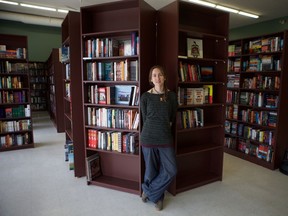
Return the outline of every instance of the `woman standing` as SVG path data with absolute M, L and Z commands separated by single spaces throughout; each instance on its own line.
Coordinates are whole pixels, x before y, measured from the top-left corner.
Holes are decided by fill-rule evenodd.
M 144 93 L 141 97 L 141 104 L 140 104 L 143 123 L 141 135 L 141 144 L 146 168 L 145 171 L 144 181 L 142 185 L 143 192 L 142 195 L 142 201 L 147 203 L 147 200 L 154 202 L 157 210 L 162 210 L 163 208 L 164 193 L 175 176 L 177 172 L 176 159 L 173 144 L 173 139 L 171 127 L 176 117 L 177 101 L 177 97 L 175 93 L 167 89 L 166 82 L 167 77 L 162 67 L 157 65 L 152 67 L 149 74 L 149 80 L 153 86 L 150 90 Z

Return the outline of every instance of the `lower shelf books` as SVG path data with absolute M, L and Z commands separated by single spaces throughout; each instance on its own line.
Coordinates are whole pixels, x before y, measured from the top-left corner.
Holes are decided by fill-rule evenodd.
M 88 181 L 92 181 L 93 180 L 101 175 L 100 156 L 97 153 L 86 158 L 87 178 Z

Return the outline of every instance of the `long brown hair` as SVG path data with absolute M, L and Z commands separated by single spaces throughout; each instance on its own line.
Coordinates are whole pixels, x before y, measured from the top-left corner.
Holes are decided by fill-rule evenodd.
M 163 100 L 166 101 L 168 93 L 167 82 L 167 76 L 165 71 L 163 67 L 159 65 L 156 65 L 152 66 L 149 72 L 149 81 L 150 85 L 154 86 L 154 85 L 151 81 L 152 77 L 152 73 L 155 68 L 159 69 L 161 73 L 164 77 L 164 86 L 163 84 L 164 90 L 164 95 Z

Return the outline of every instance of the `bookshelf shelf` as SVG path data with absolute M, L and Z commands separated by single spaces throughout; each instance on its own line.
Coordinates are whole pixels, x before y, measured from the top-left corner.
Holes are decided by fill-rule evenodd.
M 46 111 L 47 109 L 48 88 L 47 85 L 47 71 L 45 62 L 29 62 L 30 83 L 31 104 L 31 107 L 32 111 Z
M 16 150 L 34 147 L 33 128 L 31 112 L 30 83 L 30 77 L 28 68 L 27 49 L 28 45 L 26 36 L 10 35 L 0 34 L 1 47 L 0 66 L 0 125 L 0 152 L 5 151 Z
M 157 62 L 165 67 L 168 74 L 168 88 L 178 93 L 178 105 L 179 103 L 175 133 L 175 146 L 178 168 L 178 173 L 175 180 L 170 187 L 170 193 L 175 194 L 216 181 L 222 180 L 223 160 L 224 124 L 225 119 L 226 71 L 227 66 L 228 28 L 229 14 L 186 2 L 182 1 L 175 1 L 170 4 L 162 8 L 158 12 L 158 55 Z M 198 45 L 199 54 L 202 51 L 200 58 L 190 57 L 192 48 L 188 44 L 195 39 L 202 44 Z M 202 79 L 201 73 L 202 67 L 208 67 L 212 68 L 213 79 L 208 80 Z M 213 90 L 212 94 L 208 93 L 213 101 L 207 101 L 205 94 L 205 85 L 211 85 Z M 195 91 L 200 93 L 201 102 L 197 104 Z M 199 115 L 202 126 L 195 126 L 198 122 L 195 117 Z M 201 87 L 204 90 L 193 90 Z M 202 101 L 202 93 L 205 97 Z M 184 64 L 187 69 L 184 69 Z M 191 98 L 188 103 L 188 98 Z M 203 113 L 203 120 L 201 116 Z
M 136 129 L 129 129 L 109 127 L 104 127 L 97 124 L 93 126 L 89 124 L 89 120 L 88 116 L 93 116 L 92 112 L 101 110 L 115 110 L 120 112 L 125 111 L 131 111 L 134 122 L 136 113 L 140 114 L 140 106 L 136 102 L 136 98 L 149 88 L 147 71 L 155 64 L 156 60 L 155 54 L 156 48 L 156 29 L 154 28 L 156 20 L 156 11 L 143 0 L 127 0 L 89 6 L 81 8 L 81 29 L 83 92 L 84 134 L 84 142 L 86 146 L 86 157 L 95 154 L 99 154 L 102 175 L 87 183 L 136 194 L 141 194 L 141 184 L 143 180 L 143 168 L 141 150 L 139 146 L 139 137 L 141 126 L 141 121 Z M 123 104 L 126 97 L 120 97 L 120 92 L 116 93 L 116 87 L 122 86 L 122 91 L 125 86 L 131 88 L 130 96 L 133 100 L 128 103 Z M 103 135 L 109 140 L 111 134 L 118 134 L 119 142 L 118 149 L 110 147 L 111 142 L 102 140 Z M 92 148 L 89 144 L 91 141 L 91 133 L 97 133 L 98 141 L 98 148 Z M 108 102 L 98 103 L 98 98 L 100 101 L 100 93 L 104 91 L 103 88 L 106 88 L 105 94 L 108 99 L 111 95 L 112 100 Z M 97 64 L 97 73 L 96 77 L 92 79 L 89 70 L 90 64 Z M 102 77 L 99 73 L 99 64 L 106 67 L 104 73 L 112 74 L 117 76 Z M 100 51 L 97 47 L 98 41 L 101 41 L 109 49 Z M 127 69 L 121 70 L 117 69 L 119 63 L 125 62 Z M 130 148 L 125 147 L 125 138 L 132 139 Z M 93 88 L 96 88 L 96 101 L 90 96 Z M 115 90 L 115 95 L 107 93 L 112 89 Z M 106 66 L 112 62 L 111 70 Z M 90 44 L 97 44 L 93 47 L 90 51 Z M 112 46 L 108 46 L 111 42 Z M 103 149 L 99 146 L 104 146 Z
M 236 40 L 229 42 L 228 53 L 228 74 L 238 73 L 238 77 L 230 77 L 230 81 L 236 83 L 235 88 L 227 88 L 226 114 L 225 129 L 225 144 L 224 151 L 235 156 L 270 169 L 277 169 L 284 155 L 287 146 L 286 133 L 284 129 L 288 119 L 287 111 L 288 107 L 286 100 L 288 95 L 287 84 L 288 79 L 287 70 L 288 70 L 287 63 L 288 59 L 286 54 L 288 47 L 288 36 L 287 31 L 275 33 Z M 230 117 L 233 111 L 233 118 Z
M 50 54 L 46 63 L 47 67 L 48 75 L 48 91 L 49 89 L 48 102 L 49 100 L 48 110 L 50 117 L 50 118 L 54 124 L 58 133 L 64 132 L 64 119 L 63 96 L 64 92 L 63 88 L 63 76 L 62 71 L 61 64 L 59 61 L 59 49 L 55 48 L 53 48 Z
M 68 154 L 69 165 L 73 164 L 75 177 L 81 177 L 86 175 L 85 162 L 85 151 L 83 126 L 84 128 L 82 112 L 83 114 L 82 99 L 82 85 L 81 64 L 81 49 L 80 26 L 80 13 L 69 11 L 62 23 L 62 54 L 61 58 L 62 66 L 62 85 L 64 85 L 64 94 L 62 98 L 64 105 L 64 124 L 66 140 L 65 142 L 66 154 Z M 72 161 L 69 159 L 73 158 Z

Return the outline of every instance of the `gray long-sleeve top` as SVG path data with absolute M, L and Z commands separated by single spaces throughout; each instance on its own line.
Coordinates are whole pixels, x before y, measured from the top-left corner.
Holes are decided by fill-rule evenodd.
M 143 123 L 141 135 L 140 140 L 142 146 L 149 147 L 156 147 L 172 145 L 173 143 L 173 138 L 171 128 L 171 124 L 175 119 L 177 108 L 177 97 L 175 93 L 171 91 L 169 91 L 165 102 L 160 100 L 161 95 L 148 92 L 145 92 L 141 97 L 140 105 Z

